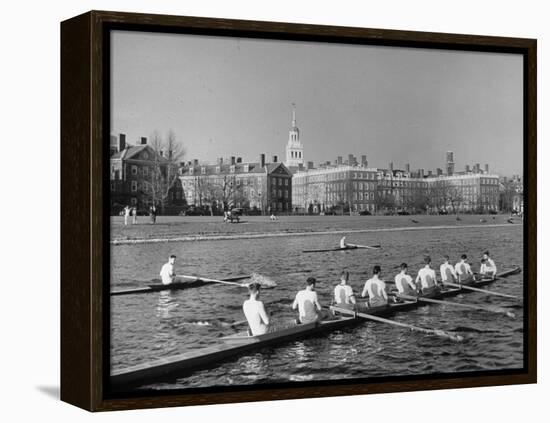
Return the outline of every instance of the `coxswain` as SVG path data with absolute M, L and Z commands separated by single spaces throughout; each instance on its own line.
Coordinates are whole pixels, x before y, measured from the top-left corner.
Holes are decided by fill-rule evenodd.
M 317 294 L 315 290 L 316 280 L 314 277 L 308 277 L 306 281 L 306 288 L 298 292 L 292 305 L 292 309 L 294 310 L 298 309 L 299 315 L 297 323 L 305 324 L 315 322 L 322 319 L 322 308 L 318 300 Z
M 346 237 L 344 236 L 343 236 L 340 241 L 340 248 L 343 249 L 347 248 L 347 245 L 345 239 L 346 241 Z
M 444 255 L 444 262 L 440 267 L 441 280 L 443 284 L 448 283 L 452 283 L 456 281 L 458 281 L 458 276 L 456 272 L 454 267 L 450 264 L 450 260 L 448 255 Z
M 174 282 L 176 276 L 174 266 L 176 258 L 176 256 L 172 254 L 169 258 L 168 262 L 163 265 L 161 269 L 160 274 L 162 282 L 164 285 L 168 285 Z
M 270 321 L 265 309 L 263 302 L 259 300 L 260 296 L 260 289 L 261 285 L 258 283 L 253 283 L 248 286 L 250 296 L 249 299 L 245 300 L 243 304 L 243 310 L 249 326 L 249 335 L 254 336 L 266 334 L 269 330 Z
M 455 266 L 455 270 L 458 276 L 459 283 L 468 283 L 474 281 L 474 276 L 470 266 L 467 262 L 467 255 L 462 253 L 461 260 Z
M 348 308 L 352 308 L 356 303 L 355 296 L 352 287 L 348 285 L 349 277 L 349 272 L 345 271 L 342 271 L 340 279 L 340 284 L 337 285 L 334 290 L 334 296 L 335 304 L 340 307 Z
M 497 270 L 495 262 L 490 258 L 489 251 L 485 251 L 483 254 L 482 260 L 482 264 L 480 269 L 480 273 L 482 276 L 494 278 L 497 272 Z
M 395 276 L 395 284 L 400 295 L 404 295 L 411 296 L 417 295 L 417 288 L 413 281 L 411 276 L 408 273 L 408 266 L 405 262 L 400 265 L 401 272 Z
M 386 285 L 384 281 L 380 279 L 381 269 L 380 265 L 375 265 L 373 269 L 373 277 L 367 280 L 364 286 L 362 293 L 362 297 L 366 297 L 367 293 L 369 298 L 368 303 L 368 307 L 377 307 L 387 305 L 388 301 L 388 296 L 386 292 Z
M 438 290 L 436 275 L 435 271 L 431 267 L 431 257 L 427 256 L 424 259 L 425 266 L 419 270 L 418 274 L 415 281 L 417 285 L 420 285 L 421 292 L 424 294 L 429 294 L 433 293 Z

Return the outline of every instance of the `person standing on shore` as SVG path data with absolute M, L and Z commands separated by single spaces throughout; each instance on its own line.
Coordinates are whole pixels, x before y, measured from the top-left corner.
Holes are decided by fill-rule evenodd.
M 127 204 L 124 209 L 124 225 L 127 227 L 130 214 L 130 208 Z
M 132 216 L 132 223 L 133 225 L 137 224 L 137 208 L 135 207 L 133 207 L 131 212 Z
M 151 205 L 149 211 L 151 224 L 155 224 L 156 220 L 156 208 L 153 203 L 153 205 Z
M 176 257 L 175 255 L 171 255 L 169 258 L 168 262 L 163 265 L 160 272 L 161 279 L 163 284 L 166 285 L 173 283 L 176 277 L 175 268 L 174 268 Z
M 249 326 L 249 335 L 254 336 L 265 334 L 269 331 L 270 321 L 268 314 L 266 312 L 263 302 L 259 300 L 260 296 L 260 289 L 261 285 L 258 283 L 253 283 L 248 286 L 250 296 L 249 299 L 245 300 L 243 304 L 243 310 Z

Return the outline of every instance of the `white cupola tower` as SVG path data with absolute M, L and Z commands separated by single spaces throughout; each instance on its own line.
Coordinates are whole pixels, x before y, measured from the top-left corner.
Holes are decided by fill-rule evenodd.
M 303 144 L 300 140 L 300 135 L 299 130 L 296 124 L 296 114 L 295 105 L 293 102 L 292 119 L 292 123 L 291 128 L 289 132 L 289 137 L 286 148 L 286 158 L 285 165 L 288 167 L 297 167 L 301 164 L 304 164 L 303 148 Z

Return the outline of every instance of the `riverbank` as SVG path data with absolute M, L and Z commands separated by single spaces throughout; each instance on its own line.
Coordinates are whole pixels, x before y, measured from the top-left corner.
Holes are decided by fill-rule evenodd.
M 111 217 L 111 245 L 148 243 L 220 240 L 296 236 L 361 233 L 388 231 L 403 231 L 433 229 L 450 230 L 458 228 L 495 227 L 510 225 L 507 215 L 461 215 L 457 221 L 456 216 L 425 216 L 283 216 L 274 221 L 265 216 L 244 216 L 240 223 L 224 223 L 221 217 L 160 216 L 154 225 L 150 224 L 147 217 L 138 217 L 138 224 L 125 226 L 122 217 Z M 513 224 L 522 224 L 521 220 L 516 218 Z

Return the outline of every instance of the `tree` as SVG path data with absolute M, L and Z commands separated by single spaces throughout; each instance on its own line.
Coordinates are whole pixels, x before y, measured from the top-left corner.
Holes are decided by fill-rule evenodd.
M 158 131 L 154 131 L 151 137 L 150 147 L 155 151 L 151 162 L 149 176 L 148 180 L 144 181 L 146 186 L 145 193 L 147 199 L 149 203 L 160 206 L 162 213 L 169 199 L 170 193 L 176 183 L 179 183 L 178 173 L 179 165 L 185 154 L 183 146 L 176 141 L 176 137 L 173 130 L 169 130 L 166 141 L 163 140 Z

